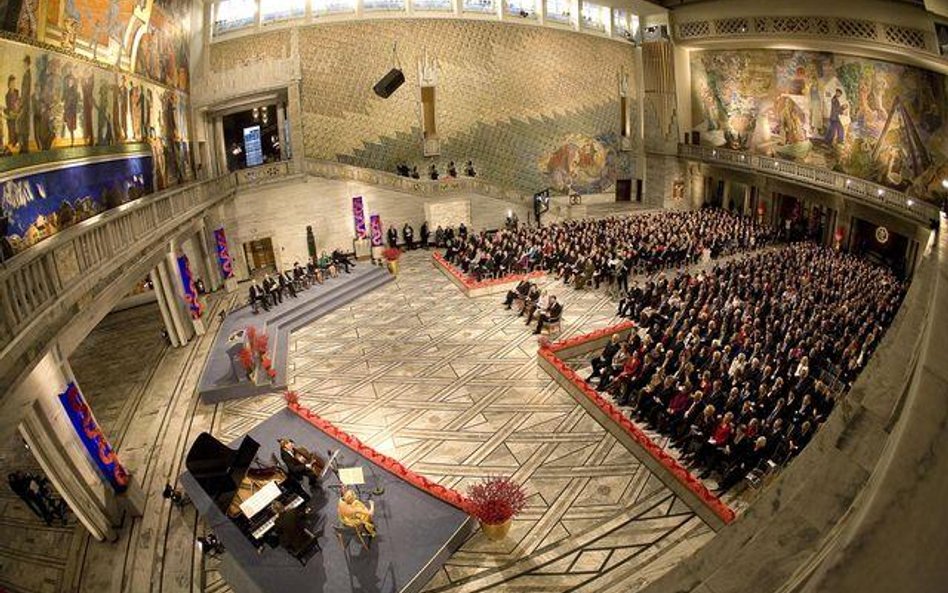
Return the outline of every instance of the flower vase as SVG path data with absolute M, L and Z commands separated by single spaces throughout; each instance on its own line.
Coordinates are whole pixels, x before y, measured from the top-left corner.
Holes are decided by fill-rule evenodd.
M 390 272 L 393 276 L 397 276 L 398 272 L 398 261 L 396 260 L 391 260 L 389 261 L 388 262 L 388 268 Z
M 498 541 L 504 539 L 509 533 L 512 523 L 512 518 L 508 518 L 507 520 L 501 523 L 491 524 L 481 522 L 481 529 L 485 536 L 492 541 Z

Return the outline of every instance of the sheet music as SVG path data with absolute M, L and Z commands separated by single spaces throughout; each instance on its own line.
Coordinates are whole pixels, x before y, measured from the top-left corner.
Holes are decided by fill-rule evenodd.
M 251 518 L 264 509 L 280 496 L 282 492 L 277 483 L 276 480 L 272 480 L 240 505 L 240 510 L 246 517 Z
M 361 466 L 355 466 L 357 467 L 341 468 L 338 471 L 339 478 L 343 485 L 361 485 L 365 483 L 363 471 Z

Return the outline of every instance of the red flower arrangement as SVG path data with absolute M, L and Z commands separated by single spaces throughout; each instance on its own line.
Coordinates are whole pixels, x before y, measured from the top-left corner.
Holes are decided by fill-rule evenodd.
M 299 395 L 296 391 L 288 390 L 284 392 L 284 397 L 288 406 L 294 406 L 299 404 Z
M 240 352 L 238 356 L 241 364 L 249 376 L 255 368 L 256 363 L 253 351 L 248 347 L 244 347 Z
M 253 350 L 257 353 L 264 356 L 267 351 L 268 347 L 268 337 L 266 333 L 260 333 L 255 335 L 251 343 Z
M 508 477 L 497 476 L 488 478 L 484 482 L 470 486 L 467 493 L 472 505 L 472 514 L 483 523 L 489 525 L 495 525 L 503 523 L 519 514 L 525 507 L 526 497 L 522 486 Z
M 382 255 L 385 260 L 390 262 L 397 261 L 400 257 L 402 253 L 400 249 L 392 247 L 388 247 L 382 251 Z
M 266 370 L 267 375 L 271 380 L 276 378 L 277 373 L 276 369 L 270 368 Z

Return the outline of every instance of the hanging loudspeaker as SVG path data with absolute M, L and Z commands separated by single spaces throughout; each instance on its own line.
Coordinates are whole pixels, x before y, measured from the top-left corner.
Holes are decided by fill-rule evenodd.
M 377 82 L 373 88 L 374 92 L 381 98 L 387 98 L 404 83 L 405 79 L 403 72 L 397 68 L 392 68 L 382 79 Z

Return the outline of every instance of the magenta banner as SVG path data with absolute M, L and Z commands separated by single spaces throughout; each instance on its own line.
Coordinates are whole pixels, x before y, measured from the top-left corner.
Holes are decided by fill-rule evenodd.
M 371 232 L 371 243 L 373 247 L 379 246 L 383 246 L 383 230 L 380 215 L 376 214 L 372 214 L 370 218 Z
M 362 196 L 357 196 L 352 198 L 353 206 L 353 212 L 356 236 L 359 239 L 364 239 L 366 236 L 366 225 L 363 198 Z
M 214 231 L 216 242 L 218 261 L 222 276 L 225 280 L 233 277 L 233 263 L 228 248 L 225 232 L 223 228 L 219 228 Z
M 59 395 L 60 401 L 76 432 L 96 466 L 117 493 L 124 492 L 128 486 L 128 475 L 95 418 L 85 399 L 74 382 L 70 382 L 64 392 Z

